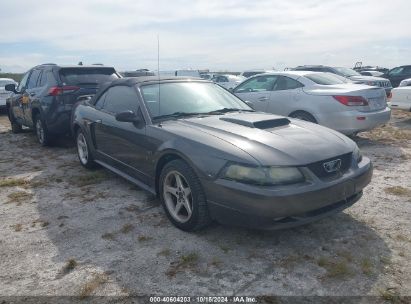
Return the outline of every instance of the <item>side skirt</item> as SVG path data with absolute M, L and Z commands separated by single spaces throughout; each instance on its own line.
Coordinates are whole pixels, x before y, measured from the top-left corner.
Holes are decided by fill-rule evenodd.
M 155 195 L 156 195 L 156 190 L 150 187 L 138 180 L 119 170 L 99 160 L 93 160 L 97 163 L 111 171 L 122 177 L 141 188 Z

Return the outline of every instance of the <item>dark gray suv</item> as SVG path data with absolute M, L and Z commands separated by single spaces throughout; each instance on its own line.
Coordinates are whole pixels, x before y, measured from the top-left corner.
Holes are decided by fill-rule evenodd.
M 49 145 L 55 135 L 63 135 L 69 133 L 70 129 L 70 118 L 73 105 L 77 102 L 78 98 L 83 96 L 94 95 L 99 87 L 104 83 L 109 82 L 120 77 L 113 67 L 95 66 L 61 66 L 54 64 L 42 64 L 31 69 L 25 74 L 17 87 L 14 84 L 6 85 L 5 89 L 14 93 L 7 101 L 6 105 L 13 132 L 17 133 L 21 131 L 23 126 L 35 129 L 38 140 L 42 145 Z

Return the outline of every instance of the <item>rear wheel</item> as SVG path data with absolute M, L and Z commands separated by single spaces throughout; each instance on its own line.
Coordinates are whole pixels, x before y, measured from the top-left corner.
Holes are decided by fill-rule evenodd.
M 165 165 L 160 176 L 160 187 L 159 185 L 160 198 L 169 220 L 178 228 L 185 231 L 194 231 L 205 227 L 212 222 L 208 211 L 207 201 L 200 182 L 194 171 L 188 164 L 181 160 L 174 160 Z
M 40 114 L 36 114 L 34 118 L 34 120 L 35 132 L 39 143 L 43 146 L 47 146 L 51 144 L 51 140 L 52 140 L 51 136 L 49 133 L 46 125 Z
M 11 125 L 12 133 L 18 133 L 22 132 L 22 125 L 21 125 L 18 123 L 16 121 L 12 112 L 11 108 L 9 108 L 9 118 Z
M 76 134 L 76 141 L 77 147 L 78 157 L 82 166 L 87 167 L 85 168 L 91 169 L 96 167 L 96 162 L 95 164 L 94 159 L 90 151 L 88 143 L 85 135 L 81 129 L 79 129 Z
M 295 118 L 306 121 L 314 123 L 318 123 L 314 117 L 309 113 L 304 111 L 297 111 L 289 115 L 290 117 Z

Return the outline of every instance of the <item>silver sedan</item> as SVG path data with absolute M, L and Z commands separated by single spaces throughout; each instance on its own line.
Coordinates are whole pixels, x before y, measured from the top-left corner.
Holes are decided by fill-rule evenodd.
M 329 73 L 305 71 L 285 71 L 254 76 L 241 83 L 232 91 L 240 98 L 251 103 L 255 110 L 298 118 L 325 126 L 349 135 L 372 129 L 390 120 L 391 111 L 387 104 L 385 90 L 382 88 L 359 84 L 347 83 L 339 76 Z

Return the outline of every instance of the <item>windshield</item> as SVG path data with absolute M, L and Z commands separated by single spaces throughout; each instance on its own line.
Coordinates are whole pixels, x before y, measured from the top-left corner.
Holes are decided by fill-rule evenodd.
M 349 68 L 339 67 L 335 67 L 335 71 L 336 69 L 338 72 L 346 77 L 357 76 L 361 76 L 361 74 L 360 74 L 354 70 Z
M 60 70 L 60 76 L 62 81 L 64 85 L 71 85 L 92 84 L 99 84 L 112 81 L 119 78 L 114 69 L 112 68 L 65 68 Z
M 235 109 L 249 111 L 253 110 L 249 106 L 228 91 L 213 83 L 187 82 L 174 82 L 172 83 L 166 83 L 147 85 L 141 86 L 141 91 L 145 102 L 152 118 L 166 115 L 170 115 L 174 113 L 206 113 L 226 109 Z M 160 103 L 159 101 L 160 94 Z
M 305 77 L 307 78 L 314 82 L 314 83 L 322 85 L 331 85 L 342 84 L 347 83 L 339 76 L 334 74 L 328 73 L 316 72 L 318 73 L 306 74 Z
M 0 80 L 0 87 L 3 87 L 8 84 L 14 84 L 16 83 L 12 80 Z

